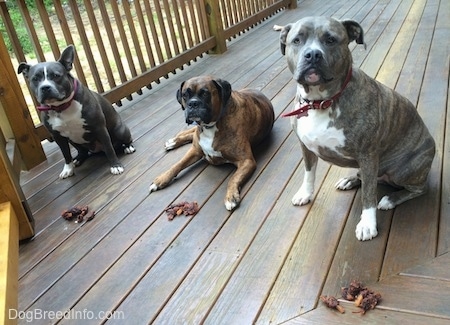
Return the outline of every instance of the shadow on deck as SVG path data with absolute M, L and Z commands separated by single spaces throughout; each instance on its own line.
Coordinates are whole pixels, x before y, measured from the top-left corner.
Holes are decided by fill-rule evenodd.
M 21 181 L 36 222 L 36 237 L 20 246 L 19 309 L 33 316 L 33 323 L 56 323 L 55 315 L 42 313 L 71 311 L 73 320 L 63 319 L 62 323 L 102 323 L 107 311 L 115 312 L 107 323 L 136 324 L 249 324 L 253 323 L 328 324 L 349 324 L 359 321 L 382 323 L 444 324 L 450 321 L 450 210 L 448 102 L 450 15 L 450 2 L 442 0 L 410 0 L 320 1 L 304 0 L 296 10 L 281 13 L 231 42 L 228 52 L 219 56 L 207 55 L 130 103 L 120 112 L 133 132 L 137 153 L 121 158 L 127 170 L 120 176 L 111 176 L 105 158 L 97 155 L 76 170 L 76 175 L 66 180 L 57 179 L 63 163 L 61 154 L 54 144 L 46 145 L 48 161 L 21 176 Z M 353 233 L 361 212 L 360 191 L 338 192 L 334 187 L 336 180 L 355 172 L 319 162 L 315 196 L 311 205 L 292 207 L 291 199 L 301 183 L 303 172 L 300 147 L 287 119 L 279 117 L 282 112 L 291 109 L 296 87 L 279 49 L 278 34 L 271 29 L 274 24 L 283 25 L 308 15 L 323 15 L 357 20 L 364 27 L 367 50 L 352 44 L 354 64 L 410 99 L 416 105 L 437 143 L 437 152 L 430 177 L 428 194 L 403 204 L 393 211 L 378 211 L 378 237 L 369 242 L 359 242 Z M 235 89 L 250 87 L 260 89 L 272 100 L 277 117 L 271 138 L 257 153 L 258 168 L 243 190 L 243 200 L 239 208 L 230 214 L 222 204 L 232 166 L 211 166 L 201 162 L 184 172 L 166 189 L 148 195 L 148 188 L 154 178 L 186 153 L 186 146 L 171 152 L 164 152 L 164 141 L 185 128 L 184 117 L 174 95 L 182 81 L 201 74 L 210 74 L 228 80 Z M 345 303 L 347 313 L 339 314 L 320 303 L 319 295 L 335 295 L 354 278 L 382 294 L 383 300 L 377 308 L 364 315 L 353 313 L 356 309 Z M 201 210 L 193 217 L 179 217 L 169 222 L 164 210 L 169 204 L 180 201 L 197 201 Z M 97 213 L 95 219 L 87 223 L 68 222 L 59 216 L 62 210 L 75 205 L 87 205 Z M 380 196 L 391 189 L 379 187 Z

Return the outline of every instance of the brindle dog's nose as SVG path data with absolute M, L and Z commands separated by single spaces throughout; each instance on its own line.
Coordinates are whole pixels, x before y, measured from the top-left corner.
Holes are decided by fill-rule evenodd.
M 320 50 L 316 49 L 310 49 L 306 51 L 304 55 L 305 60 L 310 63 L 316 63 L 320 61 L 323 57 L 322 53 Z

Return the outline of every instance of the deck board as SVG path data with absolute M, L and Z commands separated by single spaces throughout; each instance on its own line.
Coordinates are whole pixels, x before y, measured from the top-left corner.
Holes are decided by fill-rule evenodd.
M 57 179 L 64 160 L 53 142 L 44 144 L 48 160 L 20 177 L 21 183 L 36 221 L 36 237 L 20 246 L 19 264 L 19 309 L 26 311 L 41 310 L 58 311 L 123 312 L 125 319 L 111 319 L 106 323 L 153 324 L 348 324 L 363 320 L 376 324 L 407 322 L 414 324 L 447 323 L 450 319 L 447 307 L 450 302 L 448 256 L 450 238 L 449 97 L 449 69 L 450 3 L 442 0 L 377 0 L 323 1 L 301 0 L 297 9 L 281 12 L 228 43 L 228 51 L 221 55 L 205 55 L 128 102 L 119 111 L 132 131 L 137 153 L 121 157 L 126 172 L 119 176 L 110 175 L 105 156 L 95 156 L 76 169 L 76 175 L 66 180 Z M 372 241 L 358 242 L 354 230 L 361 213 L 360 190 L 338 191 L 333 187 L 337 180 L 356 172 L 319 162 L 313 203 L 295 208 L 290 200 L 300 186 L 304 171 L 299 144 L 288 120 L 279 115 L 291 109 L 296 87 L 279 48 L 279 35 L 271 29 L 274 24 L 283 25 L 308 15 L 324 15 L 358 20 L 364 28 L 367 48 L 350 44 L 355 65 L 401 93 L 415 103 L 434 137 L 438 148 L 429 181 L 429 192 L 390 211 L 377 211 L 379 236 Z M 276 121 L 270 138 L 256 150 L 257 170 L 242 189 L 243 202 L 233 213 L 225 210 L 223 201 L 232 166 L 213 166 L 200 162 L 181 173 L 169 188 L 147 195 L 152 180 L 186 152 L 187 146 L 168 152 L 163 147 L 165 141 L 187 126 L 175 94 L 182 81 L 200 74 L 209 74 L 228 80 L 235 89 L 250 87 L 260 89 L 271 99 L 275 109 Z M 340 288 L 356 278 L 382 293 L 384 299 L 378 308 L 363 315 L 352 313 L 356 308 L 344 302 L 348 312 L 342 315 L 324 307 L 318 297 L 323 294 L 339 296 Z M 60 218 L 61 211 L 75 205 L 87 205 L 98 213 L 90 223 L 74 224 Z M 164 209 L 172 202 L 198 201 L 200 212 L 192 217 L 180 217 L 168 222 Z M 379 186 L 379 198 L 394 189 L 387 186 Z M 84 319 L 83 324 L 100 324 L 100 319 Z M 61 320 L 61 324 L 79 324 L 80 320 Z M 34 323 L 48 324 L 48 319 L 36 319 Z

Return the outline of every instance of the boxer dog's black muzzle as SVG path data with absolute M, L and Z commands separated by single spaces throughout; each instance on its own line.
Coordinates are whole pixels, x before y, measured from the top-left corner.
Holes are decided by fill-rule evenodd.
M 208 106 L 202 100 L 195 96 L 186 101 L 186 106 L 184 107 L 185 111 L 186 121 L 187 124 L 192 124 L 193 122 L 209 124 L 211 121 L 211 111 Z

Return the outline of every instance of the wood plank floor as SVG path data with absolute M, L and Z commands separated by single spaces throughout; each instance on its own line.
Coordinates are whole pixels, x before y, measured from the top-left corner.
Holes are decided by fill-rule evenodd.
M 450 2 L 446 0 L 369 0 L 323 1 L 301 0 L 297 9 L 280 13 L 230 42 L 228 51 L 222 55 L 206 55 L 122 107 L 121 114 L 133 132 L 137 153 L 121 158 L 127 170 L 120 176 L 111 176 L 104 156 L 95 156 L 76 170 L 76 175 L 66 180 L 57 179 L 63 164 L 61 154 L 54 144 L 45 144 L 48 160 L 31 171 L 22 173 L 21 183 L 36 221 L 37 236 L 20 246 L 19 305 L 24 325 L 30 316 L 35 324 L 59 323 L 101 324 L 106 312 L 116 312 L 107 323 L 128 324 L 351 324 L 359 321 L 374 324 L 448 324 L 450 320 L 450 159 L 449 79 Z M 369 242 L 359 242 L 353 233 L 361 212 L 360 190 L 338 192 L 333 185 L 340 178 L 356 172 L 319 162 L 314 201 L 303 207 L 293 207 L 290 200 L 301 184 L 303 168 L 299 144 L 290 127 L 289 120 L 280 117 L 280 113 L 291 109 L 296 87 L 279 48 L 279 34 L 271 29 L 274 24 L 283 25 L 309 15 L 323 15 L 357 20 L 364 27 L 367 49 L 351 44 L 355 65 L 407 97 L 415 104 L 437 143 L 437 152 L 429 179 L 429 192 L 390 211 L 378 211 L 378 237 Z M 227 181 L 234 168 L 226 165 L 219 167 L 200 162 L 181 174 L 168 188 L 148 195 L 148 188 L 155 176 L 180 159 L 188 146 L 169 152 L 164 152 L 164 141 L 186 127 L 175 93 L 182 81 L 201 74 L 209 74 L 228 80 L 235 89 L 250 87 L 260 89 L 272 100 L 277 118 L 271 137 L 256 153 L 258 168 L 243 189 L 243 200 L 239 208 L 230 214 L 223 205 Z M 341 314 L 322 306 L 319 295 L 339 295 L 340 289 L 355 279 L 382 293 L 383 300 L 376 309 L 362 315 L 351 305 L 342 301 L 348 312 Z M 193 217 L 179 217 L 169 222 L 164 210 L 169 204 L 180 201 L 197 201 L 201 210 Z M 74 205 L 87 205 L 97 213 L 93 221 L 79 224 L 62 220 L 60 212 Z M 71 311 L 72 319 L 55 319 L 55 315 L 43 313 Z M 379 196 L 393 189 L 379 186 Z

